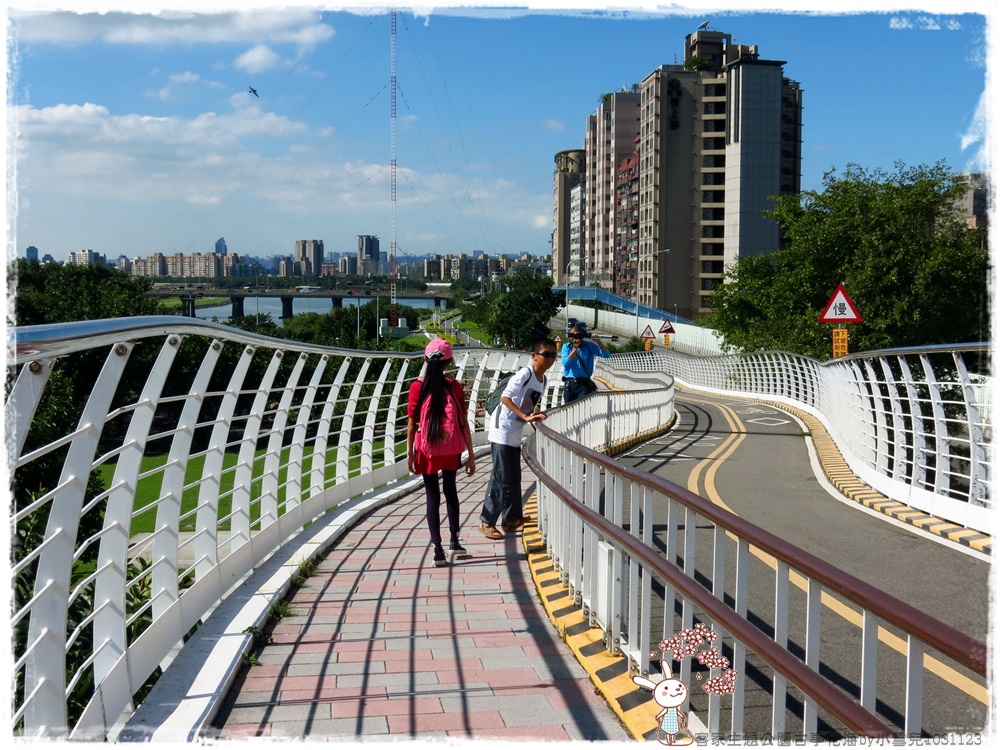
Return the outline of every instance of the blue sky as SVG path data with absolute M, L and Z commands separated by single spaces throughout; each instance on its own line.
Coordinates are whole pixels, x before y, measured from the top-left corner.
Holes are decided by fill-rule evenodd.
M 357 234 L 376 234 L 387 251 L 395 228 L 399 260 L 432 252 L 548 253 L 552 219 L 553 156 L 557 151 L 582 147 L 586 121 L 603 93 L 639 82 L 658 65 L 682 62 L 684 37 L 704 21 L 743 44 L 757 44 L 762 58 L 786 61 L 785 74 L 804 88 L 803 189 L 821 189 L 822 173 L 854 163 L 891 170 L 896 160 L 912 166 L 945 160 L 955 171 L 985 170 L 986 83 L 988 48 L 985 3 L 859 13 L 824 8 L 811 13 L 687 10 L 665 15 L 642 9 L 616 13 L 575 4 L 569 12 L 538 6 L 520 12 L 436 7 L 430 15 L 397 10 L 396 212 L 390 200 L 390 20 L 385 11 L 332 12 L 311 8 L 288 11 L 263 6 L 244 12 L 136 14 L 90 12 L 92 7 L 62 2 L 71 11 L 52 13 L 40 5 L 9 14 L 8 158 L 13 160 L 17 202 L 8 217 L 17 256 L 30 244 L 60 260 L 85 247 L 109 256 L 208 251 L 223 236 L 231 252 L 263 256 L 291 254 L 297 239 L 323 239 L 328 251 L 354 252 Z

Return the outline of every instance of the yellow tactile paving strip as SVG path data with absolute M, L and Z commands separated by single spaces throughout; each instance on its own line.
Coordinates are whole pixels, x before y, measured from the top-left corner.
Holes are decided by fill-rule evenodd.
M 613 657 L 606 651 L 600 629 L 590 627 L 586 617 L 570 598 L 568 587 L 560 581 L 537 526 L 537 495 L 532 495 L 524 510 L 531 519 L 524 527 L 522 540 L 538 595 L 548 616 L 609 705 L 629 732 L 638 740 L 655 740 L 657 706 L 648 693 L 636 686 L 628 673 L 628 662 L 624 656 Z M 870 509 L 987 554 L 991 553 L 991 537 L 978 531 L 962 527 L 886 497 L 860 481 L 848 466 L 836 445 L 821 423 L 812 415 L 785 405 L 761 399 L 742 399 L 767 404 L 793 414 L 805 424 L 815 447 L 818 459 L 828 480 L 846 497 Z M 674 424 L 670 424 L 647 434 L 611 446 L 607 453 L 613 455 L 669 430 Z
M 537 525 L 537 494 L 533 494 L 525 506 L 525 513 L 531 520 L 524 525 L 522 540 L 535 586 L 546 613 L 606 701 L 632 736 L 638 740 L 655 739 L 656 725 L 655 716 L 659 708 L 652 700 L 651 694 L 636 686 L 628 673 L 628 662 L 624 656 L 613 657 L 605 650 L 602 631 L 598 628 L 591 628 L 586 618 L 570 597 L 568 587 L 561 582 L 546 549 Z

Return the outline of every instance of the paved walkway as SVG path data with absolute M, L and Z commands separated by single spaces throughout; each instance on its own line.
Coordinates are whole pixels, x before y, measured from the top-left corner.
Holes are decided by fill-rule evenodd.
M 491 466 L 488 453 L 477 458 L 479 471 L 472 479 L 459 475 L 463 542 L 469 553 L 443 568 L 433 567 L 421 490 L 375 510 L 336 542 L 313 574 L 289 599 L 289 613 L 274 625 L 270 643 L 257 652 L 258 665 L 242 669 L 214 721 L 214 734 L 221 739 L 256 737 L 319 740 L 446 738 L 478 740 L 498 739 L 655 741 L 656 711 L 649 693 L 632 684 L 625 658 L 608 656 L 599 636 L 569 599 L 546 553 L 535 523 L 495 543 L 478 534 L 478 518 Z M 854 477 L 819 423 L 792 409 L 808 422 L 825 473 L 843 494 L 863 504 L 976 549 L 990 551 L 990 537 L 949 527 L 902 506 L 902 511 Z M 534 478 L 523 468 L 526 510 L 534 517 Z M 692 713 L 688 723 L 699 738 L 706 737 L 704 727 Z
M 311 577 L 287 600 L 290 612 L 274 625 L 270 643 L 258 651 L 258 665 L 242 668 L 214 723 L 220 740 L 253 737 L 356 740 L 432 738 L 632 741 L 617 715 L 599 693 L 539 601 L 520 531 L 494 542 L 478 533 L 478 518 L 491 466 L 488 454 L 478 459 L 479 471 L 472 479 L 459 475 L 463 540 L 468 552 L 448 567 L 434 568 L 425 517 L 423 492 L 413 493 L 362 520 L 330 549 Z M 533 477 L 525 468 L 523 482 L 527 498 L 533 491 Z

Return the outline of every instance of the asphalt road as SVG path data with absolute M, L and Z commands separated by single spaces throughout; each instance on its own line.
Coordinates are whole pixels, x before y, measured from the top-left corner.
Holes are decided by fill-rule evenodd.
M 866 511 L 817 478 L 803 425 L 790 414 L 765 404 L 677 392 L 678 421 L 672 432 L 615 458 L 663 477 L 689 489 L 850 574 L 981 641 L 987 641 L 989 630 L 989 564 L 987 556 Z M 945 658 L 924 676 L 923 727 L 924 735 L 982 731 L 987 721 L 985 681 Z M 824 596 L 820 672 L 856 696 L 860 679 L 860 630 L 852 621 L 855 607 Z M 905 663 L 890 634 L 879 644 L 878 715 L 900 732 Z M 766 733 L 770 729 L 770 670 L 751 654 L 744 673 L 745 733 Z M 770 634 L 773 625 L 774 577 L 766 568 L 767 561 L 758 556 L 751 561 L 748 617 Z M 805 630 L 805 596 L 792 585 L 789 633 L 791 650 L 801 656 Z M 699 524 L 696 569 L 704 582 L 711 578 L 711 531 Z M 788 732 L 801 725 L 801 705 L 794 692 L 785 706 Z M 844 735 L 841 727 L 821 717 L 819 730 L 828 740 Z M 727 593 L 734 576 L 734 554 L 728 554 Z M 666 509 L 654 509 L 654 524 L 666 523 Z M 692 709 L 700 710 L 696 697 L 700 691 L 692 690 Z M 723 729 L 729 721 L 723 699 Z M 680 620 L 675 618 L 674 633 L 681 628 Z

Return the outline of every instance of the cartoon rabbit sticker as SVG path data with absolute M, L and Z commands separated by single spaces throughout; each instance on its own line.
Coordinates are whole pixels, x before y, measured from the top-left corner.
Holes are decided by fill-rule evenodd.
M 686 715 L 677 708 L 687 701 L 688 689 L 680 680 L 673 678 L 669 661 L 662 658 L 660 662 L 663 679 L 656 681 L 637 675 L 632 677 L 633 682 L 641 687 L 652 691 L 654 702 L 663 709 L 657 714 L 657 739 L 661 744 L 672 745 L 687 745 L 693 743 L 693 736 L 686 730 Z

